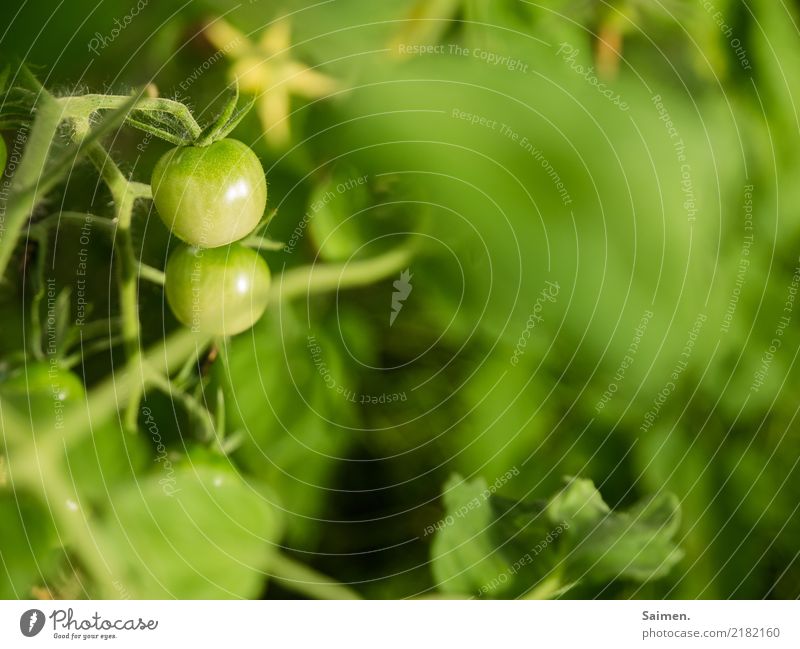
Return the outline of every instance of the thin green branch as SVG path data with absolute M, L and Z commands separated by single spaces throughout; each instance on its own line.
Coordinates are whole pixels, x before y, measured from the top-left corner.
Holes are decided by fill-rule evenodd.
M 257 235 L 251 235 L 240 241 L 239 244 L 258 250 L 262 250 L 277 251 L 285 248 L 285 243 L 273 240 L 263 236 Z
M 140 278 L 158 285 L 163 286 L 165 283 L 165 273 L 158 269 L 140 262 L 138 264 L 138 273 Z
M 73 145 L 69 147 L 48 166 L 47 162 L 59 123 L 65 117 L 56 99 L 42 88 L 39 92 L 37 115 L 21 162 L 12 182 L 6 203 L 5 230 L 0 233 L 0 278 L 4 275 L 25 223 L 46 194 L 68 174 L 78 159 L 87 154 L 98 140 L 121 123 L 125 116 L 137 101 L 136 97 L 127 98 L 128 102 L 109 115 L 91 131 L 85 130 Z
M 63 542 L 75 551 L 99 591 L 96 595 L 100 598 L 116 598 L 113 575 L 117 573 L 110 564 L 115 559 L 102 553 L 92 532 L 88 518 L 88 513 L 81 505 L 80 495 L 76 491 L 73 484 L 64 477 L 64 471 L 57 459 L 59 455 L 52 453 L 36 453 L 36 446 L 28 446 L 30 455 L 19 454 L 13 463 L 9 460 L 9 471 L 14 482 L 25 486 L 32 491 L 40 493 L 56 523 L 58 534 L 64 536 Z
M 367 260 L 338 264 L 323 264 L 300 267 L 286 271 L 274 282 L 271 291 L 271 299 L 280 300 L 288 300 L 333 290 L 365 286 L 390 276 L 406 268 L 414 254 L 412 246 L 403 246 Z
M 161 113 L 175 118 L 186 130 L 193 140 L 200 136 L 202 130 L 189 109 L 185 104 L 171 99 L 161 98 L 144 97 L 136 104 L 136 111 Z M 99 110 L 115 109 L 128 100 L 129 96 L 94 94 L 63 98 L 59 100 L 68 116 L 75 117 L 90 115 Z M 134 118 L 130 124 L 139 128 L 134 122 L 140 122 Z
M 5 201 L 5 227 L 0 233 L 0 279 L 4 274 L 26 220 L 44 195 L 45 191 L 40 189 L 43 173 L 61 118 L 61 110 L 49 94 L 43 93 L 40 98 L 36 118 L 30 133 L 23 157 L 12 181 L 8 197 Z
M 196 418 L 203 430 L 206 441 L 216 440 L 219 445 L 220 440 L 218 439 L 213 416 L 207 409 L 200 405 L 197 400 L 164 376 L 158 373 L 152 372 L 147 375 L 147 381 L 171 399 L 177 401 L 182 404 L 189 414 Z
M 116 228 L 116 220 L 87 213 L 71 212 L 62 212 L 52 214 L 32 224 L 31 229 L 32 236 L 38 233 L 45 233 L 54 227 L 58 228 L 63 224 L 71 224 L 75 226 L 82 227 L 85 225 L 91 225 L 92 229 L 100 229 L 112 235 Z

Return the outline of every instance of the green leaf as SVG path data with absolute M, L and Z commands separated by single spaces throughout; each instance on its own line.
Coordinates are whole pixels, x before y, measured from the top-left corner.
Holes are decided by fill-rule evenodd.
M 235 83 L 229 96 L 223 108 L 217 117 L 205 127 L 198 137 L 196 144 L 200 146 L 205 146 L 218 139 L 216 136 L 225 126 L 231 118 L 235 110 L 239 100 L 239 92 L 238 83 Z
M 170 467 L 165 463 L 161 465 L 162 471 L 116 492 L 113 496 L 107 522 L 98 531 L 103 555 L 117 562 L 115 579 L 133 596 L 139 598 L 244 598 L 257 596 L 263 586 L 281 529 L 280 518 L 269 493 L 253 487 L 228 468 L 199 464 Z
M 75 485 L 82 497 L 92 503 L 102 503 L 107 497 L 108 492 L 126 481 L 136 481 L 138 473 L 143 472 L 151 463 L 148 446 L 145 442 L 145 433 L 138 435 L 131 435 L 120 427 L 117 421 L 96 422 L 91 429 L 91 435 L 84 437 L 66 449 L 64 470 Z M 84 407 L 82 403 L 74 407 Z
M 159 116 L 155 114 L 142 111 L 131 111 L 131 114 L 125 119 L 126 124 L 137 129 L 152 135 L 177 146 L 189 146 L 192 142 L 191 135 L 174 119 L 169 115 Z
M 593 529 L 610 511 L 607 505 L 591 480 L 571 478 L 568 483 L 550 502 L 547 509 L 549 518 L 554 524 L 567 523 L 573 530 L 573 534 L 581 535 Z
M 534 599 L 558 597 L 580 582 L 599 582 L 623 579 L 642 581 L 663 577 L 683 555 L 672 541 L 680 525 L 680 505 L 675 495 L 662 494 L 639 503 L 626 512 L 611 512 L 591 480 L 574 478 L 547 503 L 522 503 L 495 496 L 482 478 L 467 484 L 455 475 L 445 487 L 446 513 L 439 525 L 432 551 L 434 576 L 442 592 L 510 597 L 523 596 Z
M 680 524 L 680 503 L 674 494 L 661 494 L 631 508 L 628 512 L 614 513 L 602 520 L 597 527 L 581 540 L 568 557 L 568 572 L 578 578 L 585 575 L 596 581 L 625 578 L 641 582 L 665 576 L 684 554 L 671 542 Z
M 435 580 L 442 592 L 454 594 L 474 594 L 490 591 L 496 593 L 502 592 L 510 586 L 512 579 L 509 563 L 499 551 L 492 535 L 492 528 L 495 518 L 488 499 L 489 490 L 486 482 L 482 477 L 468 483 L 455 473 L 444 486 L 445 513 L 433 542 L 432 553 L 432 568 Z
M 227 350 L 228 368 L 217 362 L 212 373 L 225 392 L 227 429 L 242 432 L 242 443 L 234 455 L 241 466 L 267 484 L 293 505 L 286 518 L 287 541 L 295 548 L 315 549 L 320 539 L 319 518 L 325 518 L 324 510 L 338 466 L 337 458 L 345 455 L 353 434 L 339 426 L 352 424 L 355 404 L 327 384 L 315 365 L 309 346 L 311 332 L 286 304 L 267 312 L 249 336 L 233 337 Z M 313 332 L 326 366 L 339 385 L 350 386 L 338 346 L 315 328 Z
M 37 501 L 21 492 L 0 494 L 0 519 L 2 523 L 2 533 L 0 533 L 0 599 L 32 598 L 31 588 L 44 582 L 45 576 L 56 566 L 58 554 L 54 549 L 55 533 L 49 514 Z

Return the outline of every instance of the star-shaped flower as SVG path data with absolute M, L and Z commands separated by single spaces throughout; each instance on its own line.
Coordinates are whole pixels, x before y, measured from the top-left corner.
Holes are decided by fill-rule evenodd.
M 338 89 L 339 85 L 336 80 L 309 67 L 291 56 L 290 26 L 287 19 L 277 21 L 265 30 L 258 42 L 253 42 L 245 35 L 224 20 L 220 19 L 209 24 L 204 31 L 209 41 L 232 61 L 231 75 L 238 82 L 241 92 L 256 95 L 256 110 L 261 121 L 267 139 L 274 147 L 284 147 L 290 142 L 290 108 L 292 95 L 312 99 L 326 96 Z

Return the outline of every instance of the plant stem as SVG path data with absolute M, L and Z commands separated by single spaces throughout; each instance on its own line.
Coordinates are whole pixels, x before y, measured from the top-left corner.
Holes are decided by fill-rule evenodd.
M 126 354 L 128 371 L 138 370 L 139 375 L 143 377 L 143 370 L 141 366 L 140 335 L 140 326 L 138 308 L 138 289 L 137 278 L 138 262 L 135 255 L 131 232 L 131 224 L 134 204 L 137 198 L 146 198 L 150 196 L 150 189 L 142 184 L 130 182 L 100 144 L 95 142 L 89 149 L 88 156 L 109 188 L 115 205 L 115 216 L 117 227 L 115 234 L 115 251 L 119 266 L 119 293 L 123 342 Z M 142 390 L 135 390 L 131 395 L 124 419 L 126 427 L 132 431 L 137 428 L 138 408 Z M 76 132 L 79 136 L 88 128 L 88 121 L 77 121 Z
M 286 271 L 273 284 L 270 298 L 280 300 L 290 300 L 295 298 L 337 289 L 350 288 L 368 285 L 404 269 L 414 254 L 411 246 L 397 248 L 368 260 L 350 262 L 342 264 L 328 264 L 305 266 Z
M 164 272 L 158 269 L 140 262 L 138 264 L 138 274 L 141 279 L 148 281 L 161 286 L 165 285 L 165 276 Z
M 117 109 L 131 98 L 126 96 L 94 94 L 63 98 L 59 100 L 67 116 L 77 118 L 88 116 L 99 110 Z M 201 135 L 202 130 L 186 105 L 180 102 L 164 98 L 142 97 L 135 106 L 137 111 L 162 113 L 168 114 L 177 119 L 194 140 Z M 141 128 L 140 123 L 136 120 L 131 120 L 136 128 Z
M 119 411 L 134 392 L 141 389 L 142 378 L 134 376 L 130 371 L 111 376 L 93 389 L 87 396 L 85 406 L 73 409 L 65 418 L 60 435 L 50 435 L 39 443 L 39 452 L 45 455 L 59 454 L 65 445 L 74 444 L 90 433 L 93 427 L 99 426 Z M 210 343 L 210 337 L 194 333 L 187 329 L 180 329 L 144 352 L 140 360 L 145 382 L 150 381 L 153 375 L 168 376 L 184 364 L 187 358 L 195 357 Z M 15 439 L 29 439 L 31 423 L 5 408 L 0 423 L 6 429 L 1 432 Z
M 214 420 L 210 412 L 204 407 L 194 398 L 167 378 L 159 373 L 150 373 L 147 378 L 154 386 L 167 396 L 180 402 L 186 408 L 187 412 L 196 418 L 203 429 L 206 441 L 216 440 L 218 444 L 220 443 L 215 426 Z
M 56 137 L 58 126 L 65 117 L 59 101 L 46 91 L 24 66 L 20 74 L 37 93 L 37 114 L 20 164 L 12 180 L 6 204 L 5 228 L 0 234 L 0 279 L 4 275 L 25 223 L 46 194 L 69 173 L 78 159 L 87 154 L 89 148 L 112 129 L 120 124 L 139 99 L 135 97 L 127 97 L 115 111 L 88 133 L 88 115 L 82 120 L 83 132 L 77 142 L 48 164 L 52 144 Z
M 50 515 L 54 519 L 59 537 L 67 537 L 61 540 L 61 544 L 72 548 L 94 583 L 99 589 L 98 598 L 114 598 L 113 572 L 108 559 L 102 553 L 92 533 L 87 516 L 87 512 L 74 488 L 74 484 L 67 480 L 54 444 L 50 443 L 38 447 L 28 443 L 19 454 L 9 454 L 8 468 L 12 483 L 39 494 L 48 507 Z
M 89 223 L 93 228 L 98 228 L 112 235 L 116 227 L 116 222 L 112 219 L 86 213 L 70 212 L 58 212 L 50 215 L 32 224 L 31 229 L 32 232 L 40 231 L 45 232 L 54 226 L 58 227 L 62 224 L 72 224 L 76 226 L 82 226 Z
M 272 578 L 292 590 L 316 599 L 331 600 L 354 600 L 361 599 L 360 595 L 351 588 L 324 575 L 282 553 L 277 553 L 270 566 L 272 573 Z
M 44 497 L 56 519 L 60 530 L 66 530 L 71 546 L 79 550 L 79 555 L 94 584 L 100 590 L 95 598 L 113 599 L 118 596 L 114 583 L 114 571 L 109 564 L 111 557 L 104 556 L 92 532 L 86 512 L 73 485 L 64 480 L 62 473 L 56 466 L 44 478 L 41 484 L 44 490 Z M 77 507 L 77 511 L 70 511 L 70 507 Z
M 8 198 L 3 201 L 6 208 L 4 229 L 0 234 L 0 279 L 3 276 L 26 220 L 43 196 L 43 192 L 39 187 L 39 178 L 43 176 L 46 162 L 61 119 L 61 112 L 58 105 L 48 93 L 42 93 L 39 97 L 36 119 L 30 132 L 24 154 L 12 182 Z

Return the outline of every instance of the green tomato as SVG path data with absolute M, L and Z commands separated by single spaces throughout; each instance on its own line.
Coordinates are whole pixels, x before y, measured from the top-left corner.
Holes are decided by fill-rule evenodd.
M 235 245 L 228 248 L 200 249 L 180 246 L 170 255 L 165 272 L 165 287 L 167 300 L 177 319 L 195 332 L 217 335 L 233 335 L 249 328 L 259 319 L 266 309 L 271 279 L 268 265 L 257 252 L 240 245 Z
M 120 430 L 117 419 L 113 418 L 105 421 L 92 421 L 91 434 L 70 443 L 66 450 L 66 465 L 72 480 L 83 498 L 88 502 L 103 502 L 111 485 L 133 477 L 151 463 L 144 437 L 128 435 Z M 71 371 L 47 362 L 34 362 L 14 371 L 0 382 L 0 407 L 13 406 L 31 426 L 36 436 L 59 435 L 67 424 L 68 416 L 77 409 L 85 408 L 85 388 L 79 377 Z M 0 598 L 4 591 L 0 585 Z
M 205 147 L 177 147 L 164 154 L 155 166 L 152 176 L 153 200 L 161 218 L 177 237 L 192 245 L 204 248 L 212 248 L 226 245 L 243 238 L 253 231 L 260 221 L 266 207 L 267 187 L 263 169 L 256 155 L 244 143 L 231 139 L 223 139 Z
M 53 416 L 57 421 L 63 419 L 64 409 L 68 403 L 73 403 L 83 398 L 85 394 L 83 383 L 75 374 L 56 365 L 43 362 L 33 362 L 9 374 L 0 384 L 0 400 L 12 406 L 21 412 L 28 413 L 37 418 Z

